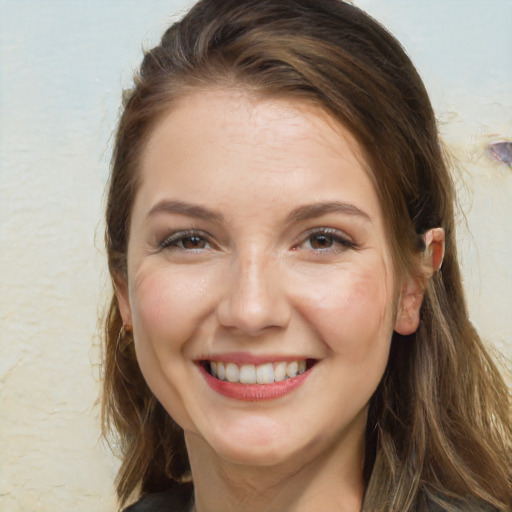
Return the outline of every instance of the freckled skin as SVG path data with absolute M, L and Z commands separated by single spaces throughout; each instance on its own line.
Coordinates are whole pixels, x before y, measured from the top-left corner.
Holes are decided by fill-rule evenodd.
M 262 100 L 231 91 L 213 90 L 186 97 L 165 117 L 152 134 L 142 160 L 142 182 L 135 201 L 130 230 L 127 292 L 119 294 L 124 322 L 132 323 L 138 360 L 149 386 L 172 417 L 184 428 L 192 460 L 207 460 L 229 473 L 229 464 L 280 469 L 280 474 L 289 474 L 313 460 L 328 460 L 336 452 L 341 465 L 359 468 L 352 486 L 361 486 L 362 447 L 368 402 L 386 367 L 392 331 L 401 321 L 393 317 L 394 280 L 382 213 L 357 144 L 349 133 L 316 107 L 279 100 Z M 318 360 L 305 383 L 279 400 L 247 403 L 224 397 L 212 390 L 198 370 L 196 358 L 237 351 L 269 355 L 297 355 Z M 301 221 L 286 218 L 296 206 L 334 201 L 350 203 L 367 214 L 369 221 L 355 215 L 334 212 Z M 149 210 L 163 199 L 183 201 L 208 208 L 224 216 L 220 223 L 167 212 L 148 217 Z M 175 247 L 160 249 L 161 240 L 177 231 L 195 229 L 211 237 L 208 247 L 195 251 Z M 324 250 L 313 249 L 306 233 L 323 226 L 341 232 L 357 245 L 356 249 L 335 244 Z

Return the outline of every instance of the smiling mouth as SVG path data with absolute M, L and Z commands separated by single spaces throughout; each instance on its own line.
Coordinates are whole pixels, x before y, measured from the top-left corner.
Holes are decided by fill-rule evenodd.
M 208 374 L 218 380 L 232 383 L 249 384 L 257 384 L 266 385 L 292 379 L 304 373 L 314 366 L 317 361 L 313 359 L 303 359 L 303 360 L 272 362 L 265 363 L 260 365 L 248 364 L 239 365 L 232 362 L 213 361 L 205 360 L 201 361 L 200 364 Z

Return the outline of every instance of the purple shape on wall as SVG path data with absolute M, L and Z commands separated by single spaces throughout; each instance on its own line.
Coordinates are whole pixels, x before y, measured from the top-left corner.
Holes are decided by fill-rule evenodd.
M 489 144 L 487 147 L 488 152 L 494 160 L 512 167 L 512 142 L 508 141 L 499 141 Z

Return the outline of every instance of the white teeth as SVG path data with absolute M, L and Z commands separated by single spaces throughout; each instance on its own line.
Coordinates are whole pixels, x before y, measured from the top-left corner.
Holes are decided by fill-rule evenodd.
M 274 371 L 272 363 L 269 363 L 258 366 L 256 370 L 256 380 L 258 384 L 268 384 L 274 382 Z
M 287 363 L 285 362 L 281 362 L 279 363 L 275 363 L 274 366 L 274 380 L 277 382 L 284 380 L 286 377 L 286 373 Z
M 226 381 L 226 372 L 224 364 L 221 362 L 217 362 L 217 378 L 224 381 L 225 379 Z
M 228 363 L 226 367 L 226 379 L 230 382 L 234 383 L 239 382 L 239 369 L 237 365 L 233 363 Z
M 247 364 L 239 366 L 235 363 L 225 363 L 217 361 L 209 361 L 209 367 L 211 375 L 221 380 L 226 380 L 233 383 L 254 384 L 270 384 L 274 382 L 279 382 L 289 378 L 293 378 L 305 372 L 307 368 L 306 360 L 297 360 L 299 361 L 266 363 L 259 365 Z
M 298 370 L 299 366 L 297 361 L 293 361 L 287 365 L 286 371 L 286 375 L 290 378 L 292 378 L 298 375 Z
M 241 366 L 240 371 L 239 378 L 239 382 L 247 384 L 255 384 L 256 382 L 256 369 L 254 365 L 250 364 L 249 365 L 245 365 Z

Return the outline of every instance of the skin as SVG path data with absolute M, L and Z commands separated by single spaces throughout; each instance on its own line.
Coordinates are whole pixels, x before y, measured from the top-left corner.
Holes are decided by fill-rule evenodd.
M 141 182 L 132 212 L 128 250 L 127 282 L 119 279 L 117 293 L 124 322 L 133 329 L 137 358 L 149 386 L 168 412 L 184 430 L 191 463 L 197 512 L 261 511 L 302 512 L 320 510 L 358 511 L 361 507 L 364 436 L 368 402 L 385 370 L 393 330 L 407 335 L 417 328 L 423 285 L 418 279 L 394 277 L 383 217 L 362 152 L 350 133 L 317 107 L 303 103 L 257 98 L 239 91 L 214 89 L 183 97 L 153 131 L 142 159 Z M 247 402 L 224 396 L 209 387 L 197 361 L 226 357 L 226 353 L 241 358 L 254 356 L 273 361 L 308 358 L 317 361 L 303 383 L 291 392 L 274 400 Z M 428 274 L 442 255 L 442 231 L 432 230 L 423 264 Z

